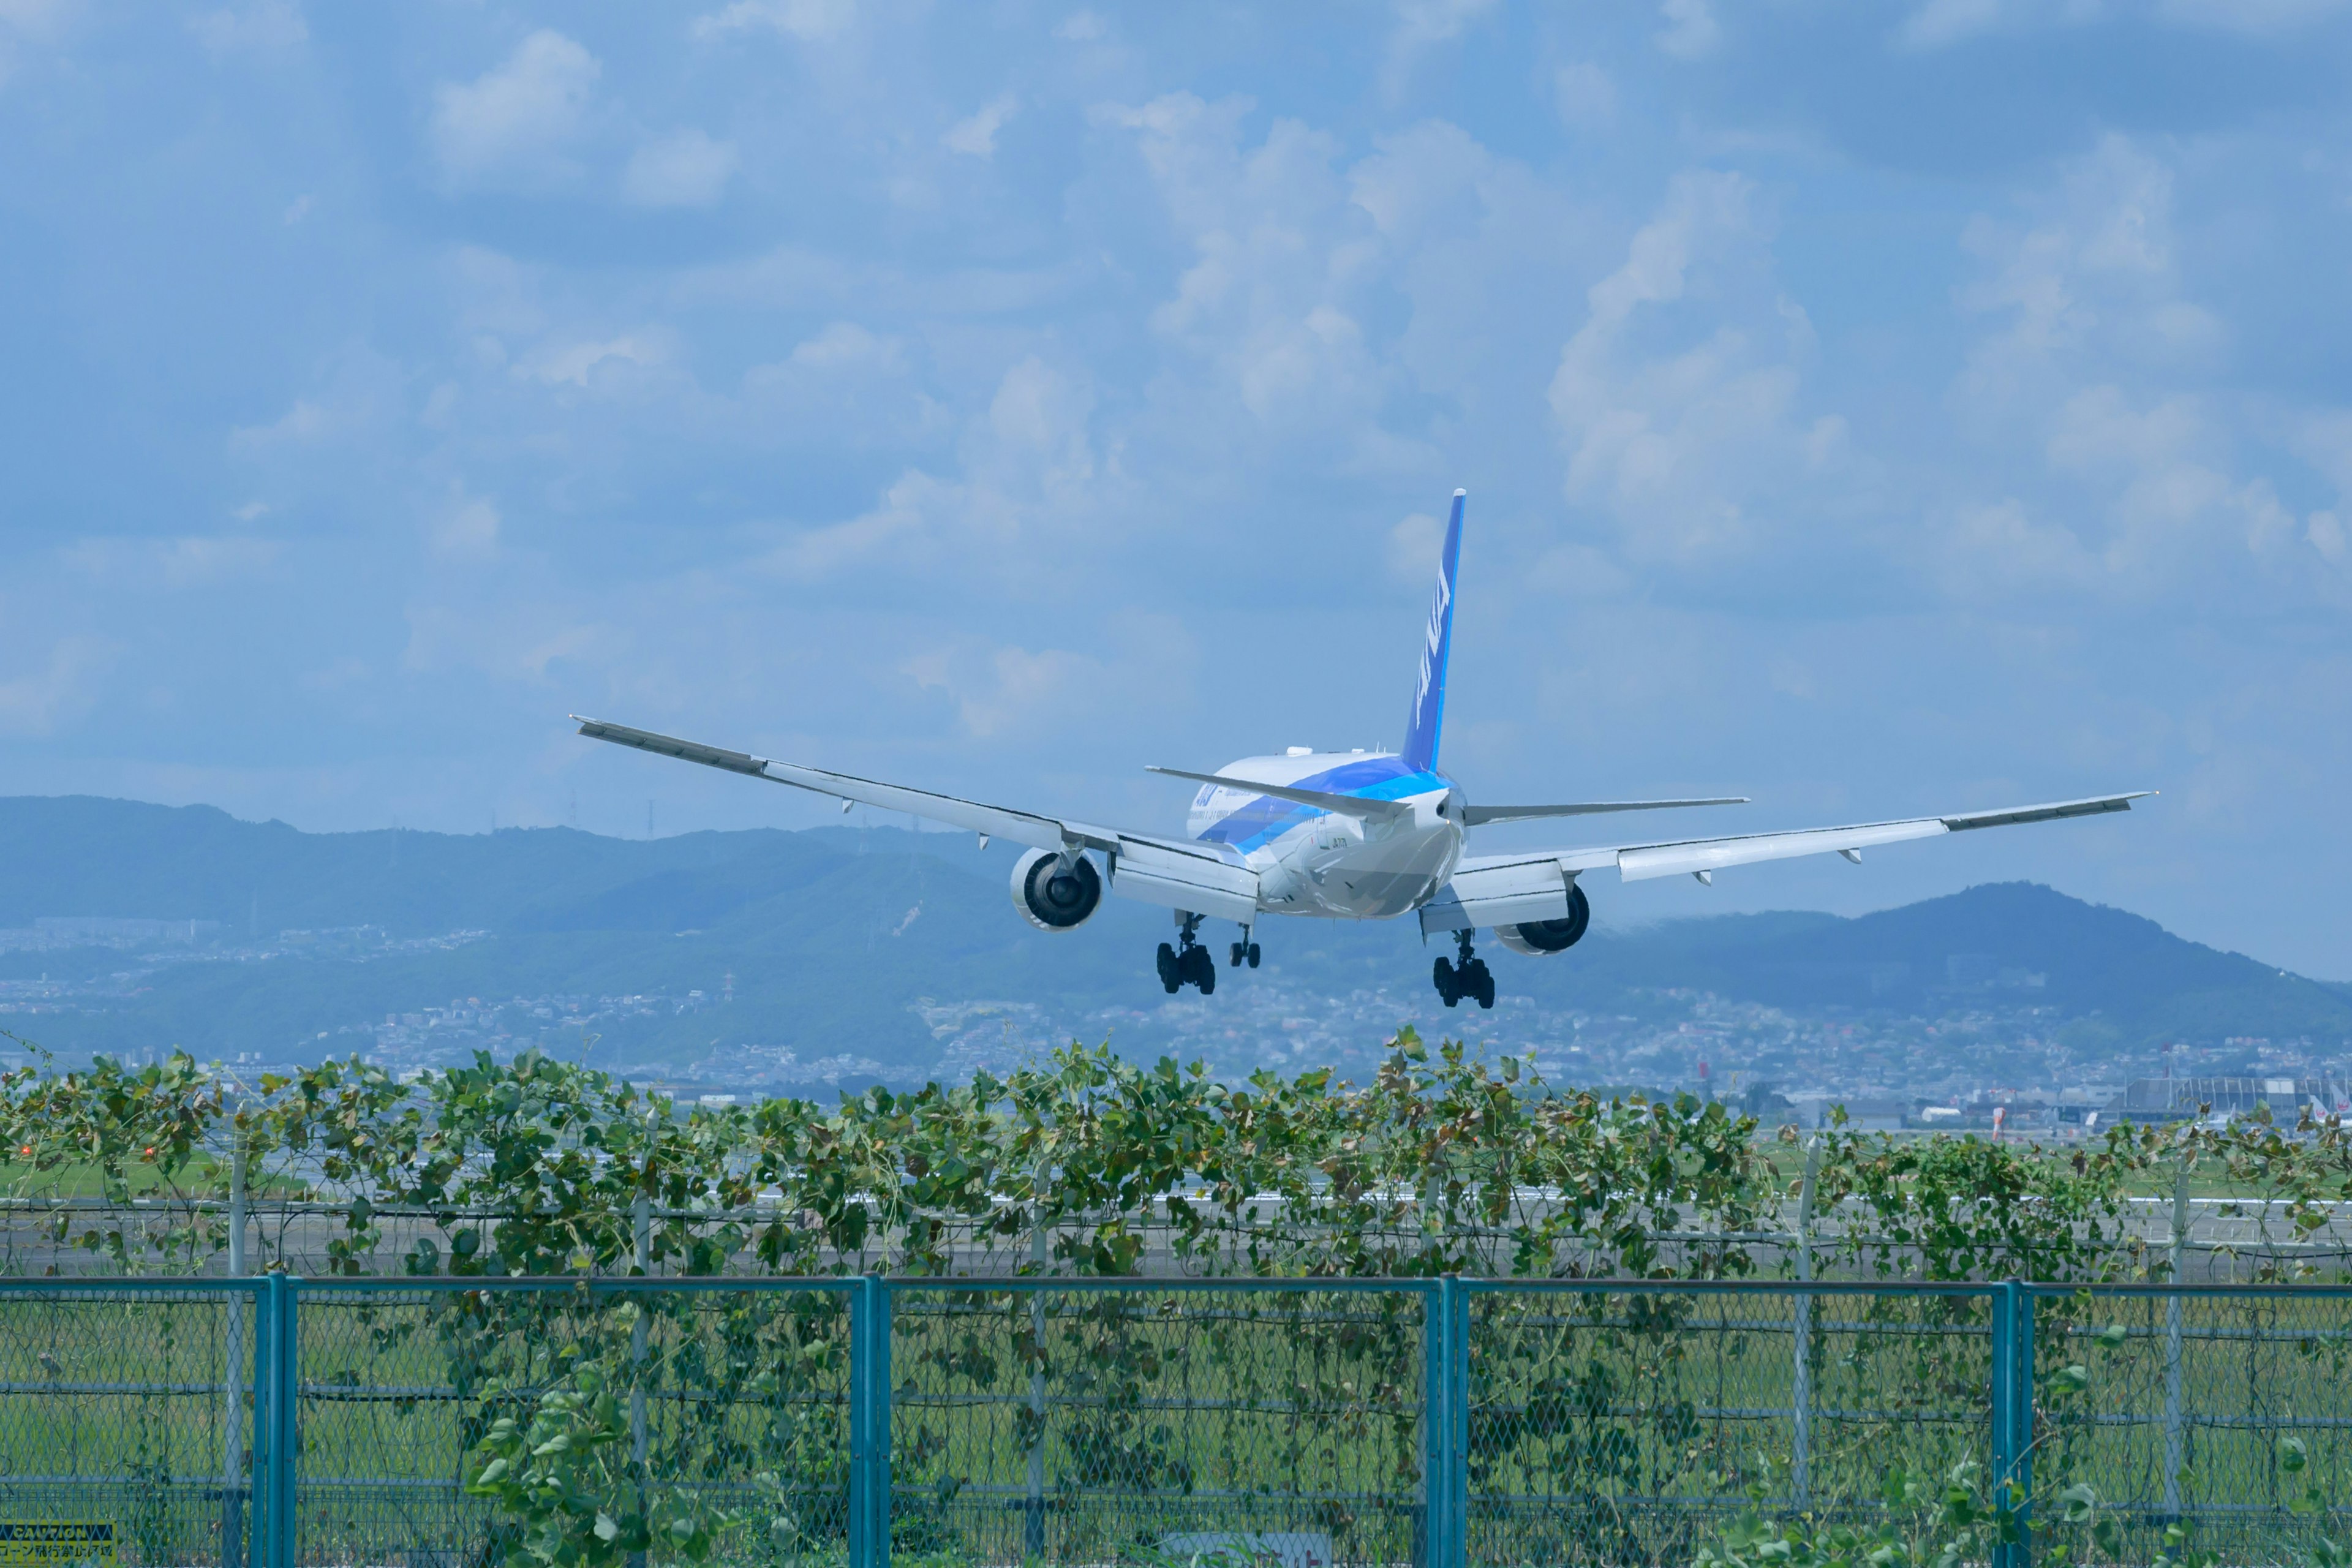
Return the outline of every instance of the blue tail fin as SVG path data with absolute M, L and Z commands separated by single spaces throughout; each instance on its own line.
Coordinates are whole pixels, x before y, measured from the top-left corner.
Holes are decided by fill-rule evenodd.
M 1456 574 L 1466 491 L 1455 490 L 1442 553 L 1440 574 L 1426 632 L 1417 687 L 1401 756 L 1407 765 L 1420 772 L 1435 768 L 1439 752 Z

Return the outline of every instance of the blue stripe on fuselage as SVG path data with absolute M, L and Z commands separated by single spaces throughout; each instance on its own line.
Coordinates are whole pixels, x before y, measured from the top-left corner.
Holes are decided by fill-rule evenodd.
M 1409 769 L 1391 756 L 1354 761 L 1296 781 L 1292 786 L 1368 799 L 1393 800 L 1448 789 L 1447 781 L 1432 772 Z M 1321 808 L 1262 795 L 1250 800 L 1197 836 L 1200 841 L 1227 843 L 1245 854 L 1327 813 Z

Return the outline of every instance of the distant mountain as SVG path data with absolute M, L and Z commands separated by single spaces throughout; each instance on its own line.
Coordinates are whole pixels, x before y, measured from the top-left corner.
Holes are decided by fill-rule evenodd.
M 2307 1037 L 2331 1050 L 2352 1036 L 2352 985 L 2325 984 L 2177 938 L 2149 921 L 2025 883 L 1990 886 L 1855 919 L 1800 911 L 1694 919 L 1591 937 L 1567 956 L 1538 960 L 1490 950 L 1503 1002 L 1493 1015 L 1441 1011 L 1428 987 L 1429 953 L 1411 922 L 1281 921 L 1265 928 L 1265 968 L 1223 972 L 1215 997 L 1168 999 L 1152 975 L 1150 952 L 1171 933 L 1167 912 L 1113 900 L 1080 931 L 1047 936 L 1016 917 L 1005 885 L 1013 850 L 954 835 L 854 828 L 693 834 L 644 842 L 547 828 L 458 837 L 404 831 L 315 835 L 215 811 L 73 797 L 0 799 L 0 1006 L 15 1032 L 66 1052 L 184 1045 L 202 1055 L 291 1059 L 364 1048 L 394 1059 L 440 1060 L 469 1040 L 564 1042 L 617 1064 L 724 1077 L 762 1061 L 786 1077 L 831 1061 L 834 1078 L 951 1072 L 1079 1033 L 1148 1053 L 1171 1042 L 1240 1063 L 1301 1060 L 1333 1042 L 1365 1050 L 1400 1022 L 1575 1042 L 1588 1019 L 1691 1018 L 1693 992 L 1815 1017 L 2008 1012 L 2025 1018 L 2098 1018 L 2090 1038 L 2140 1060 L 2153 1041 Z M 1677 1059 L 1647 1046 L 1595 1068 L 1672 1077 Z M 104 921 L 197 922 L 145 935 Z
M 2206 1040 L 2235 1036 L 2340 1037 L 2352 1032 L 2352 988 L 2329 985 L 2172 935 L 2152 921 L 2108 907 L 2088 904 L 2034 883 L 1981 885 L 1959 893 L 1852 919 L 1825 916 L 1736 917 L 1677 921 L 1622 943 L 1615 976 L 1626 986 L 1694 986 L 1797 1009 L 1832 1005 L 1916 1008 L 1981 998 L 2025 1000 L 2077 1014 L 2100 1013 L 2129 1040 Z

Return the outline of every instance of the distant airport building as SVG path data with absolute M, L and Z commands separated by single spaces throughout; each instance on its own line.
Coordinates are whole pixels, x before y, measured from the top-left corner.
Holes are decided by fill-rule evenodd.
M 2194 1077 L 2135 1079 L 2108 1103 L 2100 1120 L 2158 1123 L 2190 1119 L 2207 1110 L 2217 1116 L 2241 1116 L 2252 1114 L 2258 1105 L 2267 1105 L 2273 1119 L 2292 1124 L 2307 1104 L 2325 1116 L 2352 1108 L 2352 1085 L 2329 1077 Z

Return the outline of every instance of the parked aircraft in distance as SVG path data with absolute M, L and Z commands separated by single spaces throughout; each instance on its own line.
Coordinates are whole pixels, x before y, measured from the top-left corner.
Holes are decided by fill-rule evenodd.
M 1227 953 L 1232 965 L 1259 964 L 1258 923 L 1267 915 L 1376 920 L 1416 912 L 1423 933 L 1452 932 L 1458 952 L 1433 963 L 1434 985 L 1449 1008 L 1466 997 L 1491 1008 L 1495 981 L 1472 943 L 1476 930 L 1490 929 L 1507 948 L 1528 955 L 1564 952 L 1586 933 L 1591 912 L 1581 874 L 1614 867 L 1625 882 L 1685 873 L 1706 884 L 1719 869 L 1752 863 L 1834 852 L 1857 864 L 1864 848 L 1962 831 L 2124 811 L 2147 790 L 2042 805 L 1824 828 L 1487 855 L 1464 854 L 1468 830 L 1491 823 L 1743 803 L 1746 797 L 1481 806 L 1437 768 L 1465 492 L 1455 491 L 1403 744 L 1400 752 L 1319 752 L 1306 747 L 1237 761 L 1213 773 L 1159 767 L 1150 770 L 1199 784 L 1183 838 L 1139 834 L 1076 820 L 1005 808 L 735 752 L 574 715 L 581 734 L 834 796 L 919 817 L 1030 846 L 1013 868 L 1012 901 L 1042 931 L 1070 931 L 1094 915 L 1106 891 L 1173 909 L 1179 939 L 1158 946 L 1158 977 L 1171 994 L 1188 984 L 1212 994 L 1217 965 L 1198 937 L 1203 919 L 1233 920 L 1242 930 Z

